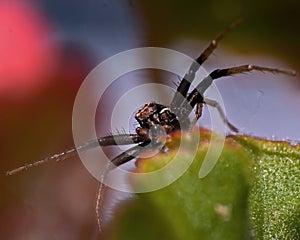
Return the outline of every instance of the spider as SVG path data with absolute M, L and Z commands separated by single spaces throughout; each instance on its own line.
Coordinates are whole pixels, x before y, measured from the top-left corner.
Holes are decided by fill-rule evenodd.
M 135 118 L 139 125 L 135 130 L 135 134 L 123 134 L 109 135 L 93 140 L 87 142 L 81 145 L 53 155 L 32 163 L 24 165 L 15 169 L 6 172 L 6 175 L 12 175 L 17 173 L 45 163 L 49 161 L 61 161 L 77 155 L 77 151 L 84 151 L 98 146 L 123 145 L 128 145 L 135 143 L 136 145 L 113 158 L 102 174 L 103 179 L 108 172 L 125 163 L 135 158 L 145 151 L 151 149 L 164 149 L 164 144 L 161 140 L 160 135 L 165 134 L 168 136 L 175 131 L 190 131 L 194 126 L 202 114 L 203 105 L 209 105 L 217 109 L 222 119 L 229 129 L 234 132 L 238 132 L 238 128 L 233 125 L 226 117 L 218 102 L 203 97 L 204 92 L 208 89 L 214 80 L 220 78 L 236 74 L 254 71 L 263 71 L 288 75 L 295 76 L 296 72 L 292 71 L 254 65 L 244 65 L 214 70 L 206 77 L 189 93 L 188 92 L 199 68 L 203 64 L 216 48 L 225 35 L 241 21 L 241 18 L 228 25 L 204 50 L 200 55 L 192 64 L 178 86 L 170 105 L 166 106 L 155 102 L 150 102 L 146 104 L 135 114 Z M 96 211 L 99 229 L 100 233 L 102 229 L 102 221 L 100 213 L 105 186 L 100 183 L 97 198 Z M 189 115 L 195 109 L 195 118 L 190 122 Z

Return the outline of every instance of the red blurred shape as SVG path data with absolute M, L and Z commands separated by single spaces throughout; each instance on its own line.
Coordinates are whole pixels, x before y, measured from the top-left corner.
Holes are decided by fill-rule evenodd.
M 12 98 L 25 97 L 32 94 L 46 83 L 49 74 L 54 65 L 55 57 L 57 53 L 53 41 L 51 44 L 51 30 L 49 25 L 42 13 L 32 2 L 26 1 L 2 0 L 0 2 L 0 95 Z

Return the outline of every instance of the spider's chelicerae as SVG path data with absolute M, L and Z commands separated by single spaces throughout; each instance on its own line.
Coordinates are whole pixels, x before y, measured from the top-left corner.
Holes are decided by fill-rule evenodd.
M 216 108 L 225 124 L 234 132 L 238 132 L 238 129 L 228 121 L 219 104 L 215 100 L 204 98 L 203 94 L 215 79 L 236 74 L 254 71 L 263 71 L 275 73 L 279 73 L 294 76 L 297 74 L 293 71 L 285 70 L 254 65 L 244 65 L 221 69 L 217 69 L 213 71 L 206 77 L 188 94 L 189 89 L 197 71 L 200 67 L 212 53 L 216 48 L 218 44 L 223 38 L 241 19 L 235 21 L 216 37 L 193 63 L 181 81 L 173 98 L 169 106 L 165 106 L 154 102 L 149 102 L 135 114 L 135 118 L 140 126 L 136 128 L 136 133 L 132 134 L 121 134 L 104 136 L 81 145 L 32 163 L 24 165 L 6 173 L 8 175 L 12 175 L 19 172 L 39 165 L 47 162 L 51 160 L 58 161 L 64 160 L 77 154 L 77 151 L 84 151 L 97 146 L 122 145 L 128 145 L 136 142 L 136 145 L 113 158 L 103 173 L 103 178 L 110 171 L 119 166 L 133 159 L 140 154 L 149 149 L 160 149 L 164 147 L 159 136 L 164 133 L 168 135 L 176 131 L 190 131 L 201 116 L 203 104 L 209 105 Z M 98 193 L 96 210 L 99 229 L 101 232 L 101 221 L 100 210 L 103 198 L 104 185 L 100 184 Z M 195 117 L 193 121 L 189 121 L 189 116 L 195 107 Z

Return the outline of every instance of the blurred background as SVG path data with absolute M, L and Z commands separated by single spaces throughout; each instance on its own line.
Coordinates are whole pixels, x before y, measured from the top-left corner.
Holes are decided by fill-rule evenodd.
M 298 14 L 300 2 L 295 0 L 277 1 L 213 0 L 191 1 L 168 0 L 162 1 L 110 0 L 63 0 L 28 0 L 24 1 L 0 0 L 0 103 L 1 115 L 0 135 L 1 170 L 0 179 L 0 233 L 1 239 L 97 239 L 97 225 L 94 211 L 95 205 L 97 182 L 85 169 L 79 159 L 73 159 L 59 163 L 48 164 L 38 168 L 9 177 L 5 177 L 5 171 L 41 158 L 72 146 L 72 109 L 74 100 L 81 83 L 90 71 L 103 60 L 122 51 L 138 47 L 151 46 L 171 48 L 195 58 L 208 43 L 232 21 L 242 14 L 246 19 L 227 36 L 204 66 L 208 71 L 221 67 L 234 66 L 247 63 L 291 69 L 300 72 L 300 36 Z M 300 138 L 300 78 L 266 73 L 251 73 L 219 80 L 217 86 L 222 95 L 228 117 L 243 133 L 278 140 L 288 140 L 295 144 Z M 99 136 L 115 130 L 110 128 L 110 117 L 114 105 L 124 93 L 139 84 L 150 82 L 164 83 L 173 87 L 178 78 L 155 71 L 146 72 L 142 71 L 125 77 L 111 86 L 99 103 L 97 126 Z M 209 126 L 210 121 L 206 109 L 200 125 Z M 145 103 L 137 101 L 136 109 L 125 109 L 132 112 Z M 153 92 L 153 101 L 160 97 L 157 92 Z M 126 126 L 119 126 L 120 129 L 133 130 Z M 113 218 L 113 209 L 107 214 Z M 91 100 L 94 95 L 91 88 Z M 140 92 L 135 94 L 146 95 Z

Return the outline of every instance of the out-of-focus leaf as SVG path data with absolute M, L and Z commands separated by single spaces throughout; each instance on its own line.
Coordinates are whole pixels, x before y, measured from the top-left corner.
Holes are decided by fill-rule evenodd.
M 235 136 L 227 137 L 222 153 L 216 165 L 206 178 L 198 179 L 199 170 L 208 148 L 210 136 L 209 132 L 202 132 L 201 141 L 193 163 L 183 176 L 169 186 L 154 192 L 138 194 L 136 198 L 130 202 L 121 206 L 106 234 L 108 239 L 190 239 L 300 239 L 300 199 L 300 167 L 299 158 L 300 147 L 294 147 L 285 142 L 275 142 L 243 136 Z M 162 153 L 154 158 L 138 161 L 137 172 L 143 172 L 152 171 L 165 165 L 176 152 L 175 148 L 167 153 Z M 189 154 L 182 153 L 179 161 L 188 161 Z M 178 141 L 176 135 L 173 140 L 174 146 Z M 139 184 L 135 178 L 132 185 Z

